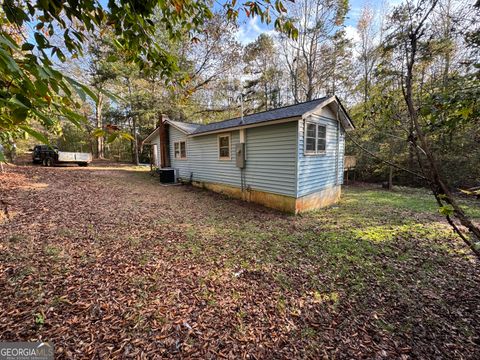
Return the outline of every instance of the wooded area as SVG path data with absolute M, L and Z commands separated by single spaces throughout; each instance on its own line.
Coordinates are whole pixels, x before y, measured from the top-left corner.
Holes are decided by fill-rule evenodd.
M 444 174 L 453 186 L 475 186 L 480 171 L 475 161 L 479 157 L 478 136 L 478 19 L 478 10 L 469 1 L 422 1 L 417 4 L 409 2 L 395 8 L 374 9 L 368 5 L 363 8 L 355 29 L 355 38 L 347 36 L 345 22 L 349 4 L 343 1 L 302 0 L 284 5 L 298 31 L 298 39 L 272 31 L 260 35 L 254 42 L 244 45 L 239 43 L 236 24 L 221 9 L 208 18 L 194 38 L 187 30 L 180 29 L 177 37 L 171 39 L 158 11 L 153 15 L 154 37 L 149 39 L 169 55 L 176 66 L 170 77 L 165 77 L 165 68 L 150 68 L 144 63 L 132 63 L 128 49 L 122 53 L 116 46 L 117 34 L 107 23 L 85 35 L 82 54 L 75 52 L 76 56 L 65 56 L 72 48 L 60 35 L 47 36 L 54 55 L 49 57 L 60 71 L 92 89 L 98 101 L 74 97 L 81 107 L 76 112 L 88 119 L 88 123 L 77 126 L 61 120 L 53 109 L 49 114 L 49 130 L 63 146 L 82 145 L 93 150 L 98 157 L 121 155 L 124 160 L 136 161 L 135 142 L 130 140 L 106 145 L 105 136 L 99 136 L 95 142 L 91 135 L 100 135 L 99 128 L 107 132 L 110 126 L 118 126 L 137 138 L 137 144 L 155 127 L 161 113 L 167 113 L 171 118 L 193 122 L 207 122 L 239 116 L 243 107 L 244 115 L 335 93 L 346 102 L 353 112 L 358 131 L 354 137 L 372 151 L 413 171 L 419 171 L 413 148 L 407 144 L 415 136 L 404 98 L 407 65 L 405 60 L 412 50 L 405 42 L 410 27 L 431 7 L 422 26 L 411 80 L 416 109 L 419 113 L 423 129 L 432 141 L 433 150 L 438 154 Z M 360 152 L 353 144 L 349 151 L 360 156 L 359 173 L 365 180 L 386 180 L 389 171 L 388 166 Z M 31 23 L 20 28 L 2 21 L 2 31 L 9 33 L 21 43 L 30 32 Z M 402 172 L 394 172 L 394 180 L 406 184 L 418 184 L 418 179 Z M 4 133 L 3 140 L 13 140 L 21 136 L 21 132 Z M 411 18 L 407 14 L 416 14 L 418 18 Z

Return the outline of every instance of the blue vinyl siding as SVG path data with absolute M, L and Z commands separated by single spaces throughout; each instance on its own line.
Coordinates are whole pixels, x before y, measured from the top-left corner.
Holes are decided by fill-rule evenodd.
M 311 116 L 308 120 L 320 123 L 326 126 L 326 154 L 310 155 L 304 155 L 304 120 L 295 121 L 245 129 L 246 153 L 245 184 L 252 189 L 278 194 L 296 197 L 304 196 L 343 183 L 344 155 L 345 141 L 344 130 L 340 126 L 338 152 L 337 156 L 337 121 L 323 116 Z M 240 187 L 241 170 L 235 166 L 235 146 L 240 140 L 240 135 L 238 130 L 229 131 L 221 134 L 231 134 L 231 160 L 220 160 L 218 156 L 218 134 L 189 137 L 175 128 L 171 126 L 169 131 L 171 164 L 178 172 L 178 176 L 182 178 L 208 182 Z M 186 141 L 187 153 L 187 160 L 174 159 L 174 145 L 175 141 Z M 338 170 L 334 164 L 338 158 Z
M 218 154 L 218 135 L 216 134 L 194 137 L 188 137 L 178 130 L 171 126 L 169 135 L 170 137 L 170 148 L 171 164 L 173 168 L 178 169 L 178 176 L 185 179 L 190 179 L 191 175 L 193 180 L 211 182 L 236 186 L 240 186 L 240 171 L 235 165 L 235 160 L 233 156 L 234 144 L 239 142 L 239 131 L 226 132 L 225 134 L 230 134 L 231 138 L 231 160 L 220 160 Z M 183 160 L 174 158 L 174 141 L 186 141 L 187 153 L 187 159 Z
M 247 158 L 245 171 L 246 177 L 246 184 L 255 189 L 261 190 L 283 195 L 295 196 L 296 192 L 296 158 L 297 136 L 297 122 L 294 121 L 286 123 L 252 128 L 246 129 L 246 154 Z
M 304 196 L 343 183 L 344 149 L 345 145 L 344 132 L 340 125 L 339 133 L 338 156 L 337 153 L 337 129 L 338 121 L 322 116 L 312 116 L 306 119 L 326 126 L 326 150 L 324 154 L 312 155 L 305 155 L 304 150 L 304 133 L 305 121 L 299 121 L 298 142 L 298 184 L 297 197 Z M 336 159 L 338 159 L 338 171 L 335 163 Z M 338 179 L 335 178 L 337 173 Z
M 245 170 L 245 184 L 252 189 L 290 196 L 296 196 L 296 185 L 297 121 L 251 128 L 245 130 L 247 160 Z M 178 130 L 171 126 L 169 131 L 171 164 L 173 168 L 178 169 L 178 176 L 188 180 L 191 175 L 193 180 L 224 184 L 239 187 L 241 186 L 241 172 L 235 163 L 235 145 L 240 142 L 239 130 L 230 131 L 220 134 L 231 134 L 231 160 L 220 160 L 218 156 L 218 134 L 205 135 L 194 137 L 188 137 Z M 187 160 L 174 159 L 174 145 L 175 141 L 186 141 L 187 153 Z

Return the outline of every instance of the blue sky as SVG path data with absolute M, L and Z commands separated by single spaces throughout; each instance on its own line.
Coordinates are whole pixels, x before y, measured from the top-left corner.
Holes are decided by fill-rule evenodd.
M 253 41 L 262 33 L 272 33 L 274 32 L 272 24 L 268 25 L 262 23 L 258 17 L 251 19 L 246 19 L 245 13 L 241 12 L 239 19 L 239 29 L 237 33 L 237 40 L 244 45 Z M 362 7 L 368 3 L 374 9 L 379 12 L 382 7 L 399 3 L 403 0 L 349 0 L 350 6 L 350 10 L 347 15 L 346 24 L 346 30 L 349 37 L 355 40 L 355 29 Z M 214 9 L 220 9 L 225 0 L 216 0 L 214 3 Z M 107 6 L 108 0 L 98 0 L 103 6 Z M 241 1 L 237 1 L 237 5 L 241 3 Z M 288 0 L 283 1 L 288 2 Z
M 361 10 L 365 4 L 369 4 L 375 11 L 380 12 L 383 7 L 387 7 L 401 2 L 401 0 L 350 0 L 350 9 L 347 15 L 347 18 L 345 23 L 347 34 L 352 40 L 356 40 L 356 32 L 355 30 Z M 244 14 L 239 21 L 239 29 L 237 33 L 237 40 L 245 45 L 253 41 L 262 33 L 272 33 L 274 32 L 272 24 L 268 25 L 261 23 L 260 18 L 247 19 L 246 20 Z

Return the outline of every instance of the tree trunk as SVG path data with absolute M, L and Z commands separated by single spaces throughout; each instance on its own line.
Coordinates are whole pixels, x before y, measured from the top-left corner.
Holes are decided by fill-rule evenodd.
M 133 135 L 134 139 L 133 144 L 133 161 L 135 165 L 139 165 L 139 159 L 138 144 L 137 125 L 136 116 L 134 115 L 132 120 L 133 130 Z
M 97 128 L 103 128 L 102 113 L 103 99 L 103 95 L 102 93 L 98 93 L 98 102 L 97 100 L 95 111 L 96 109 L 96 124 Z M 104 140 L 103 136 L 98 136 L 97 139 L 97 147 L 96 152 L 95 154 L 97 159 L 102 159 L 105 157 L 104 150 Z
M 405 85 L 405 99 L 410 119 L 414 127 L 416 134 L 426 158 L 429 168 L 429 173 L 426 174 L 430 181 L 430 187 L 440 206 L 446 203 L 452 207 L 454 217 L 457 218 L 462 225 L 467 228 L 472 236 L 472 240 L 462 236 L 460 231 L 447 214 L 447 219 L 456 232 L 461 236 L 463 240 L 475 254 L 480 259 L 480 250 L 476 248 L 476 243 L 480 241 L 480 228 L 475 225 L 465 214 L 454 198 L 453 195 L 441 177 L 433 152 L 431 151 L 427 137 L 420 125 L 416 108 L 413 98 L 413 76 L 414 66 L 416 59 L 417 43 L 419 38 L 419 34 L 416 30 L 409 34 L 409 38 L 411 49 L 411 53 L 407 55 L 407 71 Z
M 391 165 L 389 168 L 388 186 L 388 190 L 392 190 L 393 188 L 393 168 Z

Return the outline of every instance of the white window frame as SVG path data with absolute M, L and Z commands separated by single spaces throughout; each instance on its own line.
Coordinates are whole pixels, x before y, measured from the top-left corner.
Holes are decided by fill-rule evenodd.
M 312 121 L 305 121 L 304 126 L 304 154 L 307 155 L 322 155 L 326 154 L 327 142 L 327 125 Z M 310 150 L 307 150 L 307 128 L 308 124 L 315 125 L 315 149 L 314 151 Z M 318 132 L 318 127 L 321 127 L 325 128 L 325 138 L 321 138 L 325 140 L 325 149 L 323 150 L 318 150 L 318 139 L 319 141 Z
M 186 140 L 182 140 L 180 141 L 175 141 L 173 144 L 174 159 L 179 160 L 186 160 L 187 158 L 187 144 Z M 184 143 L 185 145 L 185 157 L 182 157 L 181 150 L 181 143 Z M 178 145 L 178 152 L 179 156 L 177 158 L 176 145 Z
M 217 137 L 217 143 L 218 159 L 221 160 L 231 160 L 231 156 L 232 150 L 231 152 L 232 147 L 231 140 L 231 134 L 229 133 L 222 133 L 224 134 L 219 134 Z M 220 138 L 224 138 L 222 137 L 228 137 L 228 142 L 229 156 L 227 157 L 222 157 L 220 154 Z

